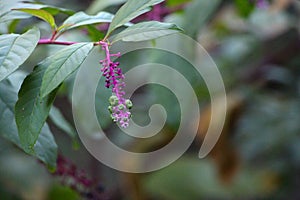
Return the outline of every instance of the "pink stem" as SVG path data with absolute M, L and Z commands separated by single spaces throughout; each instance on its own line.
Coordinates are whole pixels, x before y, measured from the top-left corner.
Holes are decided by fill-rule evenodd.
M 106 55 L 107 63 L 111 63 L 110 54 L 108 44 L 106 42 L 100 41 L 99 44 L 102 45 L 103 49 L 104 48 Z
M 64 45 L 70 45 L 78 43 L 76 42 L 72 42 L 58 41 L 47 39 L 40 39 L 38 43 L 39 44 L 49 44 Z

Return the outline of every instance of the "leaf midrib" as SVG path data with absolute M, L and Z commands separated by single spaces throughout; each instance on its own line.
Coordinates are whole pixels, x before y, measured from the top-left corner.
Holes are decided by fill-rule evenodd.
M 56 69 L 58 70 L 54 70 L 54 72 L 53 77 L 57 75 L 58 73 L 58 72 L 67 61 L 70 57 L 78 51 L 78 49 L 83 48 L 84 46 L 89 44 L 90 43 L 87 43 L 83 44 L 83 45 L 79 47 L 67 57 L 66 58 L 62 65 L 58 68 Z M 45 90 L 48 90 L 50 84 L 51 85 L 53 81 L 53 78 L 49 83 L 47 87 L 45 87 Z M 71 73 L 74 71 L 73 69 Z M 49 94 L 48 92 L 47 96 Z
M 9 53 L 16 42 L 16 41 L 20 35 L 18 36 L 16 36 L 13 41 L 11 45 L 10 46 L 9 51 L 6 52 L 8 53 L 6 53 L 2 63 L 1 63 L 0 67 L 3 66 L 4 66 L 4 68 L 8 69 L 3 65 L 3 64 L 9 54 Z

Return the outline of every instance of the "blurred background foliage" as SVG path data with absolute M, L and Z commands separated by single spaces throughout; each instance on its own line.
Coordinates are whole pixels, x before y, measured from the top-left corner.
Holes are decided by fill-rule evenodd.
M 268 1 L 242 0 L 166 0 L 166 2 L 154 7 L 151 12 L 140 17 L 138 21 L 157 19 L 175 23 L 185 30 L 185 34 L 197 40 L 211 54 L 223 77 L 227 92 L 228 104 L 226 123 L 219 141 L 207 158 L 199 160 L 197 154 L 209 122 L 210 114 L 210 100 L 204 81 L 186 62 L 164 52 L 135 52 L 122 57 L 120 61 L 125 71 L 141 63 L 157 61 L 173 67 L 185 76 L 194 87 L 202 110 L 200 123 L 198 135 L 196 140 L 184 156 L 171 165 L 159 171 L 145 174 L 135 174 L 121 173 L 104 166 L 90 155 L 77 137 L 73 126 L 70 100 L 72 89 L 73 76 L 62 86 L 59 97 L 55 102 L 55 107 L 51 112 L 49 122 L 57 143 L 59 154 L 56 172 L 51 172 L 33 157 L 28 156 L 3 138 L 0 138 L 0 199 L 28 199 L 32 200 L 53 199 L 91 199 L 158 200 L 241 199 L 245 200 L 272 199 L 300 199 L 300 60 L 300 2 L 296 0 L 272 0 Z M 149 123 L 148 110 L 152 104 L 158 103 L 164 106 L 168 114 L 166 125 L 160 133 L 153 138 L 145 140 L 128 138 L 109 120 L 106 100 L 110 94 L 100 82 L 95 99 L 99 121 L 113 141 L 123 147 L 138 152 L 145 152 L 157 149 L 171 140 L 178 126 L 180 113 L 178 102 L 173 94 L 165 88 L 155 85 L 145 86 L 137 90 L 132 98 L 134 103 L 133 120 L 142 125 Z M 106 10 L 114 13 L 125 0 L 42 0 L 41 2 L 77 11 L 82 10 L 90 14 L 94 14 L 101 10 Z M 19 72 L 11 78 L 17 83 L 32 69 L 35 64 L 61 47 L 60 46 L 38 46 L 35 52 L 22 67 L 23 73 Z M 65 40 L 82 41 L 96 40 L 102 36 L 101 30 L 105 29 L 105 24 L 94 27 L 90 26 L 75 30 L 63 36 Z M 8 29 L 2 24 L 0 30 L 3 34 L 12 30 L 23 32 L 35 23 L 42 31 L 42 37 L 49 37 L 50 28 L 38 19 L 30 18 L 17 22 L 11 22 Z M 98 63 L 100 58 L 91 55 L 87 62 Z M 55 17 L 58 22 L 66 18 L 67 14 L 59 14 Z M 188 51 L 193 52 L 193 46 L 182 46 Z M 82 91 L 89 85 L 88 80 Z M 89 127 L 89 118 L 85 121 Z

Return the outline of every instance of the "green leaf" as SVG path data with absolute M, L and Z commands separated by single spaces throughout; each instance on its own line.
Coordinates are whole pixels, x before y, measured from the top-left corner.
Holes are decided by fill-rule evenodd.
M 65 132 L 73 139 L 75 138 L 77 134 L 73 126 L 65 119 L 63 115 L 58 108 L 57 108 L 53 106 L 52 107 L 50 111 L 49 116 L 52 122 L 60 129 Z
M 83 12 L 79 12 L 75 14 L 66 19 L 62 25 L 58 28 L 61 31 L 59 32 L 63 32 L 67 30 L 81 26 L 88 25 L 92 24 L 99 23 L 111 22 L 114 16 L 113 14 L 106 12 L 99 12 L 98 14 L 94 15 L 87 15 L 87 14 Z
M 56 165 L 57 153 L 57 145 L 52 134 L 50 129 L 47 123 L 42 127 L 42 128 L 37 141 L 36 142 L 34 146 L 34 155 L 40 159 L 42 161 L 47 164 L 49 169 L 51 170 L 55 169 Z
M 12 33 L 16 32 L 17 25 L 19 24 L 20 20 L 18 19 L 14 19 L 16 20 L 13 20 L 9 23 L 8 28 L 8 33 Z
M 181 27 L 182 27 L 186 34 L 194 38 L 196 38 L 200 29 L 201 29 L 210 18 L 221 2 L 221 0 L 209 0 L 211 1 L 203 0 L 196 0 L 198 1 L 193 1 L 186 7 L 184 15 L 184 21 Z
M 99 38 L 104 38 L 105 34 L 94 26 L 91 25 L 87 25 L 86 27 L 87 29 L 88 35 L 91 41 L 96 42 L 97 42 L 101 39 Z
M 11 83 L 11 82 L 6 79 L 6 80 L 0 82 L 0 94 L 1 92 L 0 99 L 0 135 L 4 137 L 12 142 L 17 145 L 20 146 L 20 142 L 19 140 L 17 128 L 15 123 L 14 110 L 14 106 L 17 100 L 17 92 L 16 90 Z
M 20 19 L 24 19 L 29 18 L 32 16 L 30 15 L 29 14 L 14 10 L 12 10 L 6 13 L 1 16 L 0 17 L 0 23 L 7 23 L 13 20 Z
M 48 12 L 44 10 L 38 9 L 28 9 L 23 8 L 19 9 L 14 9 L 16 10 L 24 12 L 30 14 L 43 20 L 50 24 L 50 26 L 54 29 L 56 29 L 56 25 L 54 17 Z
M 7 79 L 0 83 L 0 128 L 0 136 L 1 136 L 12 142 L 21 148 L 21 145 L 16 124 L 14 112 L 14 107 L 17 100 L 17 93 L 18 87 L 15 83 L 11 82 Z M 37 141 L 34 147 L 34 152 L 32 152 L 32 155 L 35 156 L 46 164 L 51 168 L 55 167 L 56 163 L 57 151 L 57 146 L 55 141 L 46 123 L 45 124 Z M 15 72 L 12 76 L 16 75 Z
M 182 5 L 187 3 L 191 1 L 192 0 L 168 0 L 167 2 L 166 0 L 166 5 L 171 7 L 174 6 Z
M 87 11 L 89 14 L 93 14 L 105 9 L 107 7 L 114 5 L 116 5 L 126 2 L 126 0 L 95 0 L 97 1 L 93 1 L 93 2 L 89 7 L 87 10 Z
M 42 83 L 40 91 L 41 97 L 45 97 L 47 95 L 60 85 L 67 77 L 77 70 L 86 58 L 93 47 L 93 43 L 80 43 L 71 45 L 63 49 L 52 56 L 51 57 L 52 62 L 48 63 L 47 68 L 43 77 Z
M 9 0 L 11 1 L 4 0 L 0 0 L 0 17 L 1 17 L 12 9 L 19 1 L 20 0 Z
M 142 41 L 154 39 L 181 31 L 182 30 L 175 25 L 176 24 L 168 23 L 163 23 L 155 21 L 151 21 L 147 22 L 142 22 L 129 27 L 115 36 L 112 40 L 112 43 L 118 41 L 118 40 L 129 41 Z
M 50 58 L 48 58 L 42 62 L 42 63 L 35 67 L 32 73 L 26 77 L 24 81 L 18 94 L 18 100 L 15 106 L 15 116 L 21 145 L 25 152 L 30 153 L 34 153 L 34 146 L 40 134 L 42 128 L 45 123 L 56 94 L 57 90 L 54 91 L 50 94 L 44 98 L 40 98 L 40 90 L 42 79 L 47 67 L 54 61 Z
M 242 17 L 247 18 L 252 12 L 253 10 L 254 12 L 255 6 L 255 2 L 239 0 L 235 0 L 234 2 L 238 12 Z
M 0 35 L 0 81 L 7 77 L 9 75 L 17 69 L 31 54 L 35 48 L 37 44 L 40 37 L 40 34 L 38 28 L 34 28 L 21 35 L 15 34 L 10 34 Z
M 10 20 L 17 19 L 29 18 L 27 17 L 31 16 L 24 13 L 16 11 L 14 11 L 11 9 L 18 7 L 16 6 L 25 5 L 22 3 L 18 1 L 20 0 L 12 0 L 6 1 L 8 0 L 0 0 L 0 23 L 6 22 Z
M 158 4 L 164 1 L 165 0 L 138 0 L 140 1 L 134 0 L 128 0 L 118 11 L 112 21 L 109 28 L 106 36 L 108 37 L 115 29 L 121 26 L 135 18 L 140 15 L 144 13 L 149 11 L 151 6 Z
M 41 8 L 40 9 L 44 10 L 51 14 L 51 15 L 55 15 L 59 13 L 63 13 L 68 15 L 72 15 L 76 12 L 74 11 L 69 9 L 57 7 L 55 6 L 45 5 L 41 5 Z
M 20 11 L 14 10 L 12 9 L 41 9 L 46 11 L 53 15 L 55 15 L 60 12 L 70 15 L 74 14 L 74 11 L 67 9 L 48 5 L 40 4 L 35 2 L 33 3 L 28 2 L 30 1 L 12 0 L 0 0 L 0 6 L 1 4 L 0 11 L 0 23 L 10 21 L 16 19 L 22 19 L 31 17 L 32 16 L 28 14 Z

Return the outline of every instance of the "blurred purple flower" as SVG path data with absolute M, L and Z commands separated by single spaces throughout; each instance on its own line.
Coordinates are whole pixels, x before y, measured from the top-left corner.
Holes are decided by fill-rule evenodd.
M 263 9 L 268 7 L 269 6 L 269 2 L 266 0 L 256 0 L 256 5 L 258 8 L 262 8 Z

